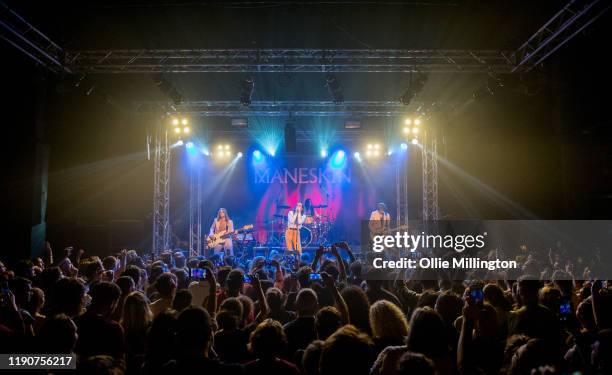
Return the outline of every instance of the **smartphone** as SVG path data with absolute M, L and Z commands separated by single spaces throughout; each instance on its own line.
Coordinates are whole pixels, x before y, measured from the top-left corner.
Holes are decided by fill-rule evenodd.
M 484 297 L 483 290 L 480 288 L 472 288 L 470 291 L 470 296 L 475 303 L 480 305 L 481 304 L 482 304 Z
M 245 274 L 244 274 L 243 278 L 245 283 L 251 283 L 252 281 L 251 277 L 249 275 Z
M 193 268 L 191 269 L 190 270 L 190 277 L 194 280 L 201 280 L 205 279 L 206 275 L 206 270 L 202 268 Z
M 319 273 L 310 273 L 309 278 L 309 280 L 313 281 L 317 280 L 321 280 L 322 278 L 321 279 L 321 274 Z
M 571 313 L 571 305 L 569 300 L 562 300 L 559 306 L 559 312 L 560 320 L 565 321 Z
M 0 289 L 0 293 L 3 295 L 7 295 L 10 293 L 10 289 L 7 281 L 3 281 L 1 284 Z

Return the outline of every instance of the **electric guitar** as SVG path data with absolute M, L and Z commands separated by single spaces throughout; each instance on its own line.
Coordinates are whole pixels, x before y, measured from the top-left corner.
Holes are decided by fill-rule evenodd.
M 233 235 L 245 232 L 253 229 L 253 225 L 249 224 L 244 226 L 243 227 L 233 231 L 222 231 L 215 234 L 207 237 L 207 244 L 208 248 L 212 248 L 219 245 L 223 243 L 224 240 Z

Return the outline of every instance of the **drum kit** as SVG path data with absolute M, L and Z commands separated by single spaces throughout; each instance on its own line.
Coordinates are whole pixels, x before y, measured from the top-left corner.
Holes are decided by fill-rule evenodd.
M 302 248 L 312 245 L 318 246 L 327 243 L 331 231 L 332 223 L 327 212 L 328 204 L 312 205 L 314 214 L 310 215 L 306 215 L 306 218 L 300 230 L 300 240 Z M 276 204 L 276 212 L 273 216 L 273 220 L 269 222 L 272 226 L 271 235 L 268 236 L 268 244 L 284 246 L 285 242 L 285 230 L 287 229 L 288 213 L 290 206 L 282 204 Z

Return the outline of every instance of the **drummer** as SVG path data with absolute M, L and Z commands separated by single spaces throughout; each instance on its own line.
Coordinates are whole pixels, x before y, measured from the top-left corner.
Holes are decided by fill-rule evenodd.
M 304 202 L 304 214 L 306 217 L 304 224 L 310 224 L 314 223 L 316 218 L 316 214 L 314 208 L 314 207 L 310 198 L 306 198 Z

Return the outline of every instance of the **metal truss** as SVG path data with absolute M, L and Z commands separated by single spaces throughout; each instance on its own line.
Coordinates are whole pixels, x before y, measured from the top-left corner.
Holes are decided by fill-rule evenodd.
M 153 50 L 136 49 L 132 50 L 87 50 L 67 51 L 65 59 L 67 66 L 75 72 L 84 73 L 182 73 L 232 72 L 253 73 L 265 72 L 274 73 L 296 73 L 359 72 L 366 73 L 389 72 L 470 73 L 509 73 L 514 67 L 515 63 L 511 59 L 512 51 L 492 50 L 443 50 L 434 49 L 412 50 L 382 49 L 250 49 L 179 49 Z
M 409 225 L 408 206 L 408 158 L 399 158 L 396 163 L 396 220 L 398 228 L 404 225 Z
M 422 141 L 422 197 L 423 201 L 422 208 L 422 220 L 428 222 L 437 221 L 439 218 L 438 193 L 438 165 L 437 140 L 434 134 L 426 131 Z
M 516 61 L 516 65 L 511 72 L 528 71 L 541 63 L 549 56 L 583 30 L 601 16 L 604 12 L 608 10 L 612 4 L 609 0 L 572 0 L 558 12 L 535 33 L 521 46 L 517 50 L 511 60 Z
M 5 4 L 0 1 L 0 38 L 8 43 L 35 61 L 40 65 L 50 70 L 55 73 L 66 72 L 70 73 L 70 70 L 64 66 L 62 61 L 64 54 L 63 49 L 40 31 L 33 26 Z
M 190 189 L 189 212 L 190 217 L 189 222 L 189 249 L 190 257 L 195 257 L 201 255 L 202 245 L 202 173 L 201 168 L 192 167 L 190 173 Z
M 330 101 L 253 101 L 250 106 L 245 107 L 238 101 L 189 101 L 173 107 L 176 112 L 185 115 L 207 117 L 272 116 L 346 116 L 369 117 L 388 117 L 405 115 L 408 111 L 408 107 L 399 102 L 387 101 L 347 101 L 341 104 L 335 104 Z M 413 101 L 409 107 L 416 108 L 424 104 L 424 102 Z M 152 103 L 163 107 L 169 103 Z
M 154 182 L 152 232 L 152 252 L 156 255 L 165 250 L 170 249 L 170 236 L 171 232 L 169 215 L 170 197 L 170 176 L 171 150 L 169 142 L 168 132 L 162 126 L 158 126 L 155 136 L 154 161 Z

